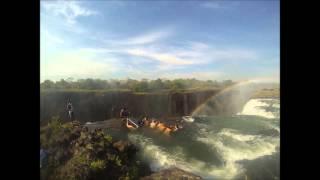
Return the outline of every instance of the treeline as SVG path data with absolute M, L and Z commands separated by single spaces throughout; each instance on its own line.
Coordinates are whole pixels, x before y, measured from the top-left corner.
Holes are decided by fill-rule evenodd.
M 143 79 L 140 81 L 132 79 L 122 80 L 118 80 L 110 79 L 112 80 L 90 79 L 80 79 L 75 81 L 71 78 L 66 79 L 62 79 L 55 82 L 50 80 L 46 80 L 40 84 L 41 89 L 71 89 L 94 90 L 119 90 L 117 89 L 129 90 L 137 92 L 151 92 L 165 90 L 180 90 L 196 88 L 219 88 L 231 85 L 235 83 L 231 80 L 218 81 L 206 80 L 208 81 L 203 81 L 195 79 L 185 79 L 165 80 L 159 79 L 155 80 L 151 80 Z

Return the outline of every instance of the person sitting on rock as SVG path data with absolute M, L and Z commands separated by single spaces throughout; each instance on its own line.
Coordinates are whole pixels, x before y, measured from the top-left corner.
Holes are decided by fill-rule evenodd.
M 169 135 L 172 131 L 171 128 L 167 127 L 163 130 L 163 132 L 165 135 Z
M 177 130 L 181 129 L 178 124 L 174 124 L 176 125 L 170 126 L 164 130 L 165 135 L 166 134 L 170 134 L 168 133 L 179 131 Z
M 166 135 L 170 135 L 170 133 L 176 131 L 174 127 L 175 126 L 165 126 L 162 130 L 162 132 Z
M 156 125 L 156 126 L 158 130 L 162 131 L 166 129 L 167 128 L 165 124 L 160 122 Z

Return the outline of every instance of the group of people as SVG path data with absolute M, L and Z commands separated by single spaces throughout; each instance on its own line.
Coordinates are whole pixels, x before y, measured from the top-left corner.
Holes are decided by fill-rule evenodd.
M 181 127 L 177 124 L 173 125 L 167 125 L 157 120 L 153 119 L 150 120 L 148 117 L 145 117 L 142 121 L 143 125 L 150 128 L 156 129 L 164 133 L 165 134 L 170 134 L 171 132 L 175 132 L 180 129 L 183 127 Z
M 129 129 L 133 130 L 143 126 L 159 130 L 166 134 L 177 131 L 177 130 L 183 128 L 178 125 L 179 124 L 171 125 L 167 125 L 159 121 L 153 119 L 149 119 L 148 116 L 140 120 L 136 123 L 133 121 L 129 119 L 130 111 L 129 113 L 128 108 L 125 107 L 120 110 L 120 117 L 128 129 Z M 74 119 L 74 115 L 73 106 L 70 100 L 68 100 L 67 107 L 68 115 L 70 120 L 73 121 Z
M 165 134 L 169 134 L 172 132 L 174 132 L 182 128 L 178 124 L 172 125 L 167 125 L 161 122 L 154 119 L 149 119 L 148 116 L 140 120 L 136 123 L 129 119 L 129 115 L 130 113 L 127 108 L 122 108 L 120 111 L 120 117 L 125 124 L 125 125 L 128 129 L 133 130 L 137 129 L 139 127 L 143 127 L 143 126 L 159 130 Z

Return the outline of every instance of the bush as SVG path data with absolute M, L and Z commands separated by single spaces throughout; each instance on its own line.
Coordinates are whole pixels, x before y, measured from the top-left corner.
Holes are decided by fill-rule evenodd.
M 114 145 L 113 138 L 109 135 L 105 135 L 102 131 L 96 130 L 98 131 L 89 132 L 74 124 L 70 123 L 62 124 L 58 117 L 54 117 L 50 121 L 47 126 L 41 128 L 40 140 L 43 147 L 49 152 L 48 157 L 48 165 L 44 168 L 41 169 L 41 179 L 62 180 L 63 179 L 74 180 L 104 179 L 108 178 L 113 179 L 118 179 L 122 177 L 129 177 L 129 179 L 137 179 L 138 171 L 137 165 L 133 159 L 128 157 L 133 157 L 136 152 L 130 143 L 122 141 L 125 148 L 121 152 Z
M 90 164 L 90 168 L 94 171 L 97 171 L 102 170 L 106 168 L 106 164 L 105 160 L 94 160 L 96 161 L 92 161 Z
M 107 142 L 111 143 L 112 141 L 112 137 L 109 135 L 105 135 L 104 138 Z
M 88 164 L 88 161 L 85 156 L 81 155 L 77 156 L 75 156 L 69 160 L 66 164 L 59 169 L 60 170 L 57 177 L 59 177 L 56 179 L 60 179 L 79 180 L 85 180 L 90 178 L 90 168 Z

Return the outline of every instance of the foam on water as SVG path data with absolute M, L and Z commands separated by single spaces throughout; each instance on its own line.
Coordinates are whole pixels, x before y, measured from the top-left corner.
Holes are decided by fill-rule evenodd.
M 270 155 L 276 151 L 276 147 L 279 146 L 279 137 L 265 137 L 258 135 L 241 134 L 239 131 L 232 129 L 224 128 L 217 132 L 211 131 L 209 125 L 202 124 L 199 133 L 195 139 L 198 141 L 208 145 L 208 148 L 216 149 L 218 154 L 224 162 L 222 166 L 216 166 L 216 165 L 201 161 L 192 157 L 187 157 L 187 156 L 183 148 L 179 146 L 174 147 L 173 150 L 168 150 L 167 148 L 156 145 L 153 139 L 140 134 L 129 134 L 129 139 L 141 148 L 141 154 L 150 164 L 150 166 L 153 171 L 157 171 L 173 167 L 177 167 L 201 176 L 206 179 L 231 179 L 243 172 L 244 168 L 236 161 L 243 160 L 252 160 L 265 155 Z
M 237 163 L 237 161 L 244 160 L 252 160 L 265 155 L 270 155 L 277 150 L 275 149 L 279 144 L 279 139 L 277 138 L 264 137 L 251 135 L 245 135 L 237 133 L 237 131 L 228 129 L 224 129 L 216 134 L 208 134 L 207 137 L 199 137 L 198 140 L 202 142 L 212 146 L 212 148 L 216 148 L 219 154 L 221 155 L 225 162 L 224 166 L 220 168 L 212 169 L 211 174 L 215 174 L 214 175 L 224 179 L 231 179 L 243 171 L 243 169 L 241 165 Z M 230 143 L 230 137 L 232 141 L 233 139 L 233 143 Z
M 238 115 L 252 115 L 264 117 L 270 119 L 278 118 L 278 113 L 280 106 L 279 102 L 275 102 L 274 104 L 275 99 L 250 99 L 245 105 L 241 113 L 238 113 Z M 275 110 L 277 111 L 267 111 L 266 108 L 268 108 L 268 107 L 277 109 Z
M 224 136 L 229 137 L 242 142 L 247 141 L 251 141 L 258 137 L 257 136 L 251 135 L 246 135 L 237 133 L 237 131 L 236 130 L 224 128 L 225 129 L 222 129 L 219 133 L 220 136 Z
M 273 104 L 272 106 L 279 109 L 280 108 L 280 104 Z
M 143 159 L 144 157 L 150 164 L 150 168 L 154 171 L 158 171 L 163 169 L 164 167 L 169 168 L 173 166 L 177 166 L 177 162 L 179 156 L 174 156 L 171 154 L 165 151 L 165 149 L 161 148 L 161 147 L 154 144 L 152 139 L 144 136 L 140 134 L 129 134 L 129 140 L 140 146 L 138 147 L 142 148 Z M 176 153 L 179 154 L 179 152 Z
M 194 122 L 194 118 L 190 116 L 183 116 L 182 118 L 185 122 L 189 122 L 190 123 Z
M 151 139 L 145 137 L 141 135 L 132 134 L 128 136 L 130 140 L 138 144 L 142 150 L 142 154 L 145 159 L 150 163 L 150 167 L 153 171 L 157 171 L 168 168 L 173 167 L 177 167 L 184 170 L 209 178 L 209 179 L 216 178 L 214 175 L 210 173 L 210 169 L 217 168 L 214 166 L 209 166 L 209 171 L 207 166 L 204 162 L 197 160 L 193 158 L 187 158 L 183 152 L 183 148 L 176 147 L 171 153 L 161 147 L 154 144 Z
M 190 130 L 186 128 L 183 130 L 195 133 L 188 136 L 182 134 L 182 139 L 169 145 L 158 144 L 156 137 L 150 137 L 146 134 L 128 134 L 129 140 L 139 146 L 141 150 L 140 153 L 141 157 L 149 163 L 152 170 L 157 171 L 172 167 L 176 167 L 203 177 L 205 179 L 217 179 L 221 180 L 228 179 L 233 179 L 245 171 L 245 169 L 239 161 L 244 160 L 253 160 L 266 155 L 270 155 L 279 150 L 280 140 L 278 136 L 267 136 L 257 133 L 261 130 L 268 129 L 275 129 L 280 133 L 278 113 L 280 107 L 279 100 L 271 99 L 251 99 L 245 106 L 240 114 L 245 116 L 226 117 L 222 120 L 218 117 L 202 117 L 206 119 L 194 121 Z M 208 162 L 191 154 L 186 148 L 191 148 L 183 145 L 183 141 L 190 143 L 193 141 L 203 144 L 207 149 L 212 150 L 213 154 L 208 154 Z M 217 157 L 223 162 L 221 166 L 217 164 L 213 157 Z M 246 130 L 243 126 L 250 128 L 254 127 L 258 132 Z M 201 149 L 198 153 L 202 153 L 203 148 L 198 148 Z

